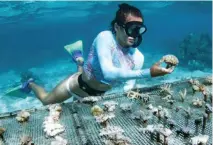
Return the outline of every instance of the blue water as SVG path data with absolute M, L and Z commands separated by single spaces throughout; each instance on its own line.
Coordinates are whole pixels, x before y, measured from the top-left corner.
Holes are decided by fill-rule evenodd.
M 34 72 L 40 78 L 45 89 L 50 90 L 59 82 L 68 75 L 76 71 L 76 68 L 70 57 L 63 47 L 65 45 L 80 39 L 84 41 L 84 54 L 86 59 L 91 44 L 96 35 L 101 31 L 108 29 L 120 2 L 76 2 L 72 1 L 64 2 L 35 2 L 31 1 L 11 2 L 2 1 L 0 4 L 0 90 L 0 113 L 21 109 L 40 106 L 42 105 L 33 94 L 24 99 L 12 97 L 6 97 L 2 95 L 8 88 L 20 80 L 19 74 L 23 71 L 30 70 Z M 162 55 L 169 54 L 173 54 L 178 55 L 179 51 L 179 45 L 186 35 L 190 33 L 207 33 L 212 40 L 212 2 L 191 2 L 169 1 L 155 2 L 136 1 L 132 2 L 125 2 L 138 7 L 143 13 L 148 30 L 143 38 L 143 42 L 140 46 L 140 50 L 145 54 L 145 61 L 144 68 L 148 67 L 154 62 L 158 60 Z M 192 76 L 205 76 L 212 73 L 212 60 L 205 58 L 201 60 L 207 64 L 205 67 L 200 67 L 190 68 L 186 65 L 182 65 L 178 66 L 174 73 L 163 78 L 151 80 L 154 82 L 142 80 L 138 80 L 138 86 L 145 86 L 149 84 L 167 82 Z M 209 46 L 210 58 L 212 52 Z

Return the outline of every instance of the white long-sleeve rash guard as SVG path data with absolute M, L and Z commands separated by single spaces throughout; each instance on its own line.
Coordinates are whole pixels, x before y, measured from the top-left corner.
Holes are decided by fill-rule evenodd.
M 115 38 L 111 31 L 104 31 L 100 33 L 99 33 L 97 37 L 95 39 L 90 50 L 89 56 L 87 61 L 84 66 L 84 71 L 89 75 L 87 76 L 92 77 L 96 79 L 101 82 L 111 85 L 115 82 L 120 81 L 127 81 L 125 86 L 124 89 L 125 90 L 131 89 L 134 85 L 135 83 L 135 79 L 138 79 L 144 77 L 150 77 L 150 69 L 146 69 L 142 70 L 143 65 L 144 61 L 144 57 L 142 53 L 136 48 L 128 48 L 128 51 L 124 52 L 124 48 L 123 48 L 118 44 L 117 43 Z

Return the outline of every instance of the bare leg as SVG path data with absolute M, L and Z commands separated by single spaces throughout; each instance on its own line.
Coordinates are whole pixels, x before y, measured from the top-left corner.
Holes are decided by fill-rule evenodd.
M 43 101 L 48 94 L 43 88 L 32 82 L 33 83 L 29 83 L 29 85 L 32 90 L 37 97 L 42 103 Z
M 67 79 L 66 79 L 63 81 L 55 87 L 55 89 L 49 93 L 48 93 L 41 87 L 33 82 L 29 83 L 29 85 L 30 87 L 37 97 L 44 105 L 54 103 L 58 103 L 63 101 L 69 98 L 70 96 L 71 95 L 67 92 L 66 87 L 66 83 Z M 83 72 L 83 67 L 84 59 L 82 57 L 78 57 L 80 58 L 77 58 L 77 64 L 76 62 L 78 72 Z
M 69 93 L 67 92 L 66 87 L 66 83 L 68 79 L 68 78 L 64 80 L 55 87 L 51 92 L 47 93 L 43 88 L 32 82 L 33 83 L 29 83 L 29 86 L 35 94 L 38 99 L 45 105 L 49 104 L 60 103 L 71 97 Z

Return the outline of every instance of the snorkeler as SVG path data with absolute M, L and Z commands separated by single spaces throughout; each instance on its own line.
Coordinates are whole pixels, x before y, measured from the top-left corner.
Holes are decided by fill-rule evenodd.
M 69 98 L 73 96 L 82 98 L 88 96 L 96 96 L 103 95 L 107 91 L 111 89 L 113 84 L 117 82 L 126 82 L 126 85 L 124 87 L 124 92 L 134 87 L 136 79 L 142 79 L 144 78 L 162 76 L 173 72 L 174 68 L 164 68 L 160 67 L 162 60 L 156 63 L 150 68 L 146 69 L 142 69 L 144 62 L 144 58 L 143 54 L 139 51 L 137 47 L 141 44 L 142 40 L 142 36 L 146 31 L 146 27 L 144 24 L 144 19 L 139 9 L 133 6 L 124 3 L 124 4 L 119 5 L 119 9 L 116 13 L 116 17 L 111 23 L 111 30 L 104 31 L 100 32 L 94 40 L 90 49 L 89 55 L 87 60 L 84 64 L 83 53 L 83 46 L 82 41 L 78 41 L 72 44 L 65 46 L 65 48 L 71 55 L 74 61 L 78 67 L 78 71 L 65 79 L 56 86 L 52 91 L 48 93 L 41 87 L 36 84 L 33 79 L 30 79 L 22 85 L 22 89 L 28 92 L 32 90 L 40 101 L 45 105 L 49 104 L 58 103 L 62 102 Z

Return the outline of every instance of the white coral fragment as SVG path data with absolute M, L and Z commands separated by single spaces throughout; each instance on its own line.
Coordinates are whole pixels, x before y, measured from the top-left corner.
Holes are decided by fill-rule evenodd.
M 113 112 L 115 110 L 116 106 L 117 104 L 118 106 L 118 103 L 114 101 L 107 101 L 103 103 L 103 104 L 105 108 L 103 109 L 108 112 Z
M 158 112 L 158 108 L 157 107 L 153 107 L 152 103 L 151 105 L 150 103 L 147 108 L 149 110 L 153 113 L 157 113 Z
M 132 110 L 132 103 L 122 103 L 120 106 L 120 108 L 124 111 L 128 111 Z
M 121 134 L 125 131 L 120 127 L 116 126 L 109 126 L 100 130 L 100 134 L 98 135 L 103 136 L 112 136 L 117 134 Z
M 98 135 L 103 136 L 105 137 L 104 141 L 103 141 L 105 145 L 116 145 L 114 144 L 119 145 L 117 144 L 122 145 L 120 144 L 125 145 L 130 145 L 131 141 L 129 138 L 124 136 L 123 134 L 124 130 L 120 127 L 116 126 L 109 126 L 100 130 L 100 134 Z
M 197 135 L 199 136 L 192 137 L 190 141 L 192 145 L 198 145 L 203 144 L 201 145 L 206 145 L 209 138 L 209 136 L 207 135 Z
M 17 115 L 16 120 L 19 122 L 24 122 L 28 120 L 30 116 L 30 113 L 26 111 L 22 110 L 24 111 L 19 112 Z
M 87 103 L 93 103 L 98 101 L 102 98 L 98 97 L 90 96 L 88 97 L 86 97 L 82 99 L 82 102 Z
M 94 117 L 96 118 L 96 122 L 101 123 L 108 121 L 108 120 L 113 118 L 116 116 L 112 113 L 109 113 L 105 114 L 101 114 L 101 115 Z
M 155 125 L 149 125 L 145 128 L 139 128 L 139 131 L 144 133 L 149 132 L 154 133 L 154 131 L 159 130 L 159 129 L 164 127 L 163 126 L 162 124 L 159 124 Z
M 155 133 L 153 132 L 158 132 L 167 137 L 171 135 L 172 133 L 173 132 L 169 129 L 167 128 L 163 128 L 165 127 L 161 124 L 157 124 L 155 125 L 149 125 L 145 128 L 139 128 L 139 131 L 144 133 L 148 132 Z
M 55 105 L 50 105 L 49 109 L 50 113 L 49 111 L 49 116 L 45 117 L 43 124 L 43 129 L 47 136 L 54 136 L 61 133 L 65 131 L 64 125 L 63 127 L 59 122 L 59 120 L 60 114 L 62 110 L 61 106 L 54 104 Z
M 55 136 L 55 140 L 51 142 L 51 145 L 67 145 L 68 143 L 69 142 L 65 139 L 59 136 Z
M 65 129 L 62 125 L 57 122 L 55 122 L 55 121 L 50 119 L 46 119 L 43 123 L 44 132 L 49 136 L 54 136 L 65 131 Z
M 202 107 L 203 103 L 203 100 L 196 98 L 197 99 L 193 99 L 192 104 L 197 107 Z

